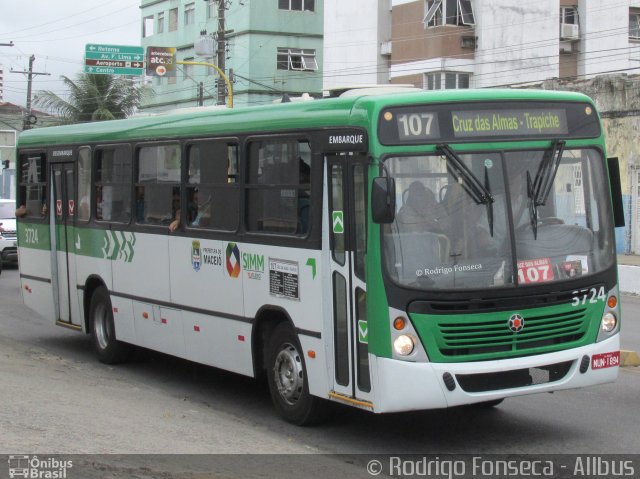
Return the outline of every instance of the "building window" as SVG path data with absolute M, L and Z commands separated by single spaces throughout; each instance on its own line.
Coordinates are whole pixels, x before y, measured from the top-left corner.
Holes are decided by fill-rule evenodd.
M 206 18 L 209 19 L 216 18 L 217 14 L 217 1 L 215 0 L 207 0 L 206 3 Z
M 629 38 L 635 40 L 640 40 L 640 10 L 636 9 L 631 9 L 629 15 Z
M 180 184 L 181 174 L 180 145 L 162 145 L 143 147 L 138 150 L 137 167 L 137 175 L 135 205 L 135 219 L 137 223 L 168 226 L 175 219 L 179 218 L 180 210 Z
M 150 16 L 143 18 L 143 30 L 142 34 L 143 38 L 149 37 L 150 36 L 154 34 L 154 18 L 153 16 Z
M 184 16 L 184 25 L 190 25 L 194 24 L 195 20 L 195 3 L 192 3 L 185 5 Z
M 157 18 L 157 33 L 159 34 L 164 32 L 164 12 L 159 12 Z
M 283 10 L 298 11 L 308 11 L 313 12 L 315 9 L 315 0 L 279 0 L 279 9 Z
M 188 159 L 187 172 L 188 172 L 186 221 L 188 226 L 194 228 L 205 228 L 230 231 L 235 231 L 238 227 L 240 215 L 240 196 L 238 172 L 238 148 L 237 144 L 221 141 L 204 141 L 188 146 Z
M 430 90 L 455 89 L 468 89 L 470 86 L 470 74 L 466 73 L 446 72 L 433 72 L 425 74 L 425 80 L 424 85 L 425 89 Z
M 567 24 L 578 25 L 578 14 L 576 6 L 570 6 L 568 7 L 561 7 L 560 12 L 560 24 Z
M 173 31 L 177 30 L 178 24 L 178 10 L 179 9 L 175 8 L 169 11 L 168 31 Z
M 471 26 L 475 25 L 475 20 L 471 0 L 426 0 L 425 5 L 425 16 L 423 20 L 425 28 L 446 25 L 464 25 Z
M 309 71 L 314 71 L 318 70 L 318 67 L 316 59 L 316 54 L 314 49 L 277 48 L 277 69 L 282 70 Z

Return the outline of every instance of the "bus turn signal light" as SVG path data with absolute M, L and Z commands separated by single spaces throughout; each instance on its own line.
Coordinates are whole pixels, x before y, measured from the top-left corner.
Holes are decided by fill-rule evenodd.
M 394 329 L 400 331 L 404 329 L 406 325 L 406 322 L 404 318 L 402 317 L 398 317 L 394 320 L 393 325 Z
M 607 305 L 608 307 L 613 309 L 614 308 L 617 306 L 617 297 L 615 296 L 611 296 L 608 298 Z

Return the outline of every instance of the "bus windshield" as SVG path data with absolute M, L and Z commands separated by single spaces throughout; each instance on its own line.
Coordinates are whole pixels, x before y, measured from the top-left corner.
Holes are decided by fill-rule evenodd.
M 597 149 L 565 149 L 560 152 L 561 156 L 556 173 L 547 177 L 553 181 L 543 205 L 531 193 L 531 183 L 557 149 L 463 154 L 456 155 L 490 195 L 492 201 L 482 201 L 474 194 L 468 178 L 460 177 L 447 155 L 396 156 L 386 159 L 385 163 L 391 175 L 395 178 L 398 208 L 394 222 L 383 227 L 384 259 L 387 273 L 398 285 L 421 289 L 472 289 L 496 287 L 512 287 L 566 280 L 602 271 L 613 264 L 614 245 L 609 207 L 603 158 Z

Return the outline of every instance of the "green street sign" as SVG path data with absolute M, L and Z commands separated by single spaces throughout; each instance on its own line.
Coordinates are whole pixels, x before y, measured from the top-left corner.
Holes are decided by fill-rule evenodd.
M 368 344 L 368 325 L 367 321 L 359 320 L 358 323 L 358 338 L 359 342 L 364 344 Z
M 128 46 L 96 44 L 87 44 L 85 50 L 84 72 L 92 74 L 135 75 L 142 75 L 144 72 L 144 48 L 140 46 Z
M 145 69 L 139 68 L 114 67 L 94 66 L 86 66 L 85 64 L 84 71 L 85 73 L 96 74 L 126 75 L 142 75 Z
M 129 61 L 144 62 L 144 54 L 116 53 L 107 53 L 89 52 L 85 52 L 85 60 L 95 60 L 118 61 Z
M 118 45 L 96 44 L 87 44 L 85 49 L 85 53 L 89 53 L 91 54 L 95 53 L 116 54 L 134 54 L 144 56 L 144 47 L 140 46 L 126 46 Z

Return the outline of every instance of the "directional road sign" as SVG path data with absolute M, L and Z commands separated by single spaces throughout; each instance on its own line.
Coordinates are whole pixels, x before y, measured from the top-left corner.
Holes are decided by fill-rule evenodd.
M 85 51 L 85 64 L 84 69 L 85 73 L 102 74 L 139 75 L 144 74 L 144 48 L 140 46 L 128 46 L 96 44 L 87 44 Z

